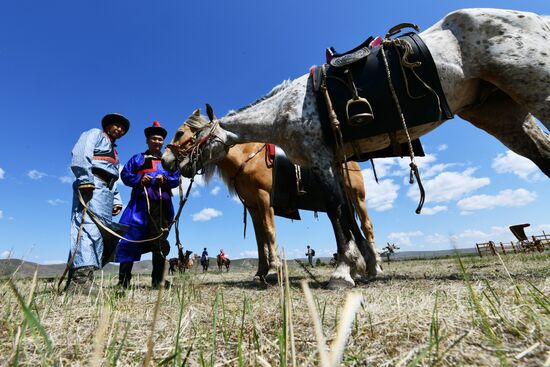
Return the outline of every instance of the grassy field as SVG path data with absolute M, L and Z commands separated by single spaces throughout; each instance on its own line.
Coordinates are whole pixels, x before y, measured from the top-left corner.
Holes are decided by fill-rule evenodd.
M 331 366 L 550 366 L 550 253 L 480 258 L 398 261 L 385 264 L 385 273 L 377 279 L 347 291 L 330 291 L 323 288 L 330 276 L 330 267 L 319 267 L 311 270 L 315 280 L 299 267 L 292 266 L 280 282 L 272 281 L 270 285 L 252 282 L 253 268 L 226 273 L 214 271 L 204 274 L 196 272 L 170 277 L 173 286 L 166 290 L 151 290 L 149 275 L 135 276 L 135 286 L 122 294 L 116 286 L 116 277 L 96 275 L 100 292 L 89 295 L 57 295 L 54 282 L 38 279 L 4 279 L 0 284 L 0 365 L 48 366 L 52 365 L 133 366 L 139 365 L 198 366 Z

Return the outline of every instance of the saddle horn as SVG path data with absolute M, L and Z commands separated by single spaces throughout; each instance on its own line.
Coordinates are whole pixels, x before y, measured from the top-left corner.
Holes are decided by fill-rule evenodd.
M 384 38 L 385 39 L 387 39 L 399 33 L 402 29 L 407 28 L 413 28 L 416 32 L 420 32 L 419 26 L 415 24 L 411 23 L 401 23 L 389 29 Z
M 215 120 L 216 120 L 216 118 L 214 114 L 213 109 L 210 104 L 206 103 L 206 108 L 208 117 L 211 122 Z

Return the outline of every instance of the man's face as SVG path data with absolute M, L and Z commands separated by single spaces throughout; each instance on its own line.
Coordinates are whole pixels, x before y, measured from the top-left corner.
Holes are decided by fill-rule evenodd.
M 161 151 L 164 141 L 163 137 L 159 135 L 152 135 L 148 137 L 146 141 L 148 146 L 149 151 L 154 154 L 157 154 Z
M 106 127 L 105 132 L 114 140 L 116 140 L 120 138 L 126 133 L 126 129 L 125 128 L 122 124 L 118 123 L 112 123 Z

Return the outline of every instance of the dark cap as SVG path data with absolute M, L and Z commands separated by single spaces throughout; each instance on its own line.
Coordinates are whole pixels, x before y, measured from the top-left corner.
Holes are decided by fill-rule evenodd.
M 130 125 L 130 121 L 125 117 L 121 114 L 117 113 L 112 113 L 105 115 L 102 119 L 102 127 L 105 131 L 107 127 L 115 123 L 118 123 L 125 127 L 126 132 L 128 132 Z
M 163 140 L 167 135 L 167 131 L 163 128 L 161 127 L 159 122 L 155 120 L 153 123 L 153 125 L 144 129 L 144 133 L 147 138 L 148 138 L 153 135 L 157 135 L 162 136 Z

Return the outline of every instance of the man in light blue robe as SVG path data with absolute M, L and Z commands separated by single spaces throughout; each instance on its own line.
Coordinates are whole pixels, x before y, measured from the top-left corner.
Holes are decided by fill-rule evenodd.
M 89 291 L 93 283 L 94 271 L 103 267 L 113 256 L 117 239 L 96 223 L 102 223 L 118 234 L 124 233 L 125 228 L 117 223 L 112 223 L 112 216 L 119 214 L 122 208 L 121 198 L 116 188 L 115 184 L 119 176 L 119 164 L 115 141 L 120 138 L 128 131 L 130 123 L 126 117 L 116 113 L 104 115 L 102 122 L 103 130 L 96 128 L 83 132 L 72 150 L 71 169 L 76 178 L 73 184 L 73 200 L 71 216 L 71 249 L 69 255 L 70 272 L 66 287 L 66 291 L 83 292 Z M 80 196 L 87 205 L 86 211 L 80 200 Z

